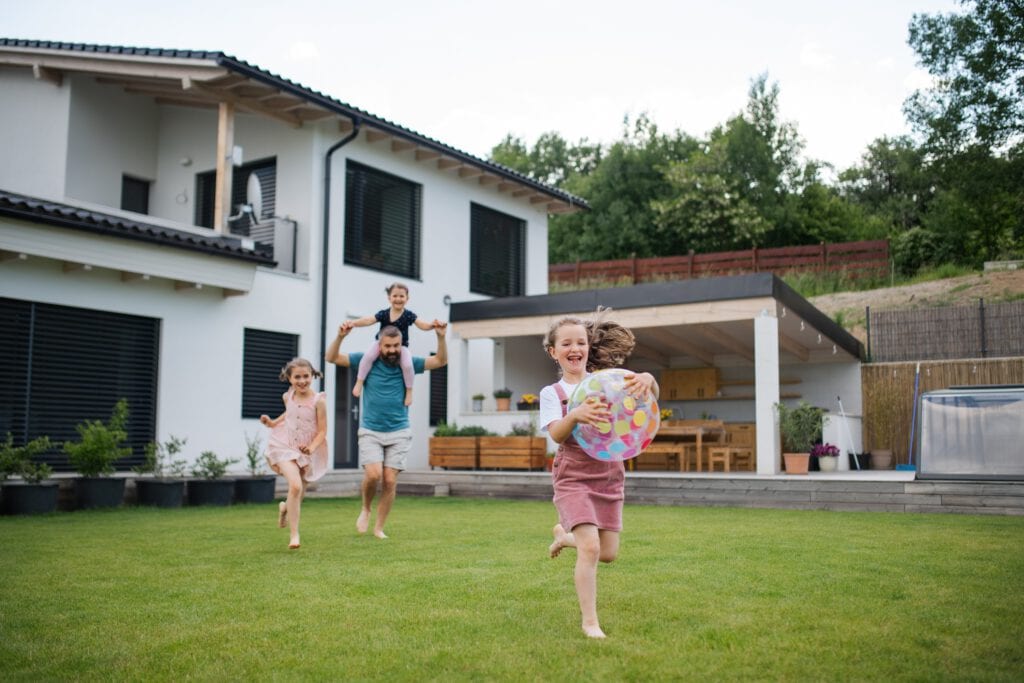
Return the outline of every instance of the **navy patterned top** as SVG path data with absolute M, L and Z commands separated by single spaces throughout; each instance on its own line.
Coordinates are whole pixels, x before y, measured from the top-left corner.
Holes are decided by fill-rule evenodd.
M 417 319 L 417 315 L 406 308 L 397 320 L 392 321 L 390 318 L 390 309 L 382 309 L 376 313 L 375 318 L 380 324 L 382 328 L 388 325 L 392 325 L 399 329 L 402 335 L 402 346 L 409 346 L 409 329 L 414 324 Z M 379 339 L 379 329 L 377 336 Z

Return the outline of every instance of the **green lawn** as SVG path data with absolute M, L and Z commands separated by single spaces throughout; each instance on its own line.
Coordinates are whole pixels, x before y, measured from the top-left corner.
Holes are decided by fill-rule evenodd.
M 8 680 L 602 680 L 915 680 L 1024 680 L 1024 518 L 967 516 L 645 507 L 627 505 L 620 560 L 599 569 L 599 609 L 607 641 L 591 641 L 582 636 L 572 581 L 573 551 L 554 561 L 545 556 L 555 512 L 549 503 L 399 497 L 384 541 L 355 535 L 356 499 L 310 500 L 304 506 L 302 549 L 287 551 L 287 531 L 276 528 L 276 505 L 174 510 L 127 509 L 0 519 L 0 679 Z

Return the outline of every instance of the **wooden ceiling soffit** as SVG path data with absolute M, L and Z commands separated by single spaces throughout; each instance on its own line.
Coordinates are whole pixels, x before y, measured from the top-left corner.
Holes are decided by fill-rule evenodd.
M 631 358 L 641 358 L 653 361 L 658 365 L 664 368 L 669 367 L 669 356 L 657 350 L 638 342 L 637 342 L 631 355 Z
M 498 176 L 485 173 L 478 178 L 478 183 L 483 186 L 487 186 L 497 184 L 502 179 Z
M 749 361 L 754 362 L 754 356 L 752 344 L 745 344 L 710 324 L 702 324 L 697 326 L 697 331 L 704 336 L 739 356 Z
M 461 166 L 461 162 L 455 159 L 445 157 L 441 158 L 437 161 L 437 168 L 441 170 L 447 170 Z
M 663 328 L 638 328 L 634 331 L 654 339 L 661 344 L 665 346 L 673 353 L 694 357 L 709 367 L 714 365 L 714 356 L 709 350 L 692 343 L 678 335 L 674 334 Z
M 416 143 L 407 140 L 397 139 L 398 138 L 392 140 L 391 147 L 392 152 L 402 152 L 411 150 L 417 147 Z
M 780 348 L 795 356 L 800 360 L 804 362 L 808 361 L 810 357 L 810 353 L 808 348 L 801 344 L 791 337 L 780 333 L 779 338 L 779 342 Z
M 0 64 L 33 68 L 37 66 L 59 72 L 68 72 L 115 76 L 179 80 L 186 78 L 205 81 L 223 76 L 229 73 L 225 68 L 215 66 L 211 61 L 205 64 L 192 59 L 173 59 L 161 58 L 159 63 L 153 63 L 152 58 L 136 57 L 129 55 L 106 55 L 95 53 L 88 55 L 64 55 L 52 53 L 12 53 L 0 49 Z
M 440 152 L 421 148 L 418 148 L 415 152 L 415 159 L 418 161 L 428 161 L 438 159 L 442 156 Z
M 369 129 L 366 133 L 366 140 L 370 143 L 374 143 L 392 137 L 387 133 L 379 130 Z
M 234 95 L 231 90 L 210 88 L 203 84 L 185 77 L 181 82 L 182 91 L 195 91 L 222 102 L 228 102 L 240 108 L 264 115 L 283 122 L 293 127 L 300 128 L 303 124 L 302 120 L 293 115 L 281 112 L 270 107 L 262 105 L 258 100 L 254 101 Z

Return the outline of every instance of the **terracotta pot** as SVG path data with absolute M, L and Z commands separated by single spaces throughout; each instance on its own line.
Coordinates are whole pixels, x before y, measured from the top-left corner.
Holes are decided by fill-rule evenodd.
M 887 449 L 876 449 L 871 451 L 871 469 L 878 470 L 884 470 L 891 469 L 893 454 L 891 450 Z
M 804 475 L 808 474 L 810 457 L 809 453 L 783 453 L 786 473 L 792 475 Z
M 504 398 L 495 398 L 497 411 L 509 411 L 510 409 L 511 399 L 508 397 Z

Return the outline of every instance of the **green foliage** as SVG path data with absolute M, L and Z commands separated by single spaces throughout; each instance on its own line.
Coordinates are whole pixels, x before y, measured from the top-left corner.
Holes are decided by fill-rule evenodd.
M 779 424 L 784 451 L 792 453 L 808 453 L 815 442 L 822 437 L 822 418 L 824 411 L 804 401 L 800 401 L 795 408 L 791 408 L 782 403 L 775 404 L 779 419 Z
M 496 398 L 510 398 L 512 395 L 512 390 L 508 388 L 501 388 L 493 391 L 493 396 Z
M 41 436 L 21 446 L 15 446 L 12 433 L 8 432 L 6 439 L 0 443 L 0 482 L 11 476 L 19 476 L 29 483 L 37 483 L 51 476 L 52 470 L 47 463 L 37 463 L 32 459 L 58 445 L 51 442 L 48 436 Z
M 924 267 L 934 265 L 940 246 L 938 236 L 922 227 L 916 227 L 896 235 L 890 242 L 891 255 L 897 272 L 905 276 L 912 276 Z
M 157 442 L 149 442 L 145 448 L 145 458 L 143 463 L 133 468 L 136 473 L 143 474 L 151 474 L 158 478 L 171 477 L 181 478 L 185 475 L 187 463 L 184 459 L 174 459 L 174 456 L 180 453 L 187 440 L 170 435 L 168 440 L 162 444 Z
M 302 549 L 288 552 L 286 534 L 269 522 L 265 505 L 170 510 L 128 507 L 113 513 L 85 511 L 53 517 L 0 517 L 4 678 L 11 681 L 337 680 L 368 681 L 673 681 L 1018 681 L 1024 654 L 1019 615 L 1024 614 L 1024 516 L 818 511 L 628 504 L 618 560 L 598 567 L 598 608 L 608 640 L 594 643 L 582 636 L 572 574 L 575 551 L 547 558 L 553 514 L 551 502 L 399 496 L 388 521 L 392 542 L 372 542 L 339 524 L 359 515 L 359 498 L 306 499 L 302 507 Z M 315 615 L 346 615 L 328 628 Z M 317 656 L 298 657 L 291 641 Z M 357 648 L 338 648 L 338 642 L 360 642 Z
M 524 436 L 531 437 L 536 436 L 537 430 L 536 423 L 532 420 L 511 424 L 511 429 L 505 436 Z
M 477 393 L 479 394 L 474 394 L 471 398 L 476 401 L 481 401 L 485 399 L 485 395 L 481 393 Z
M 448 424 L 444 422 L 440 422 L 435 429 L 433 436 L 442 437 L 469 436 L 494 436 L 494 433 L 489 431 L 482 426 L 470 425 L 461 428 L 455 423 Z
M 266 461 L 261 448 L 261 440 L 258 434 L 251 437 L 247 434 L 245 435 L 246 449 L 246 465 L 249 472 L 252 476 L 257 476 L 265 473 L 264 466 Z
M 954 153 L 977 145 L 990 152 L 1001 147 L 1008 141 L 1020 140 L 1024 131 L 1024 17 L 1019 0 L 962 0 L 966 13 L 932 14 L 915 14 L 909 28 L 909 44 L 916 52 L 921 63 L 935 79 L 934 87 L 914 93 L 905 104 L 905 113 L 918 130 L 927 135 L 929 147 L 944 154 Z
M 79 441 L 68 441 L 63 444 L 63 449 L 73 467 L 84 477 L 108 476 L 114 472 L 113 464 L 118 460 L 131 455 L 131 448 L 123 445 L 127 438 L 126 425 L 129 413 L 127 400 L 122 398 L 115 404 L 109 421 L 105 423 L 99 420 L 87 420 L 75 426 L 79 436 Z
M 210 480 L 220 478 L 224 476 L 228 467 L 238 461 L 235 459 L 228 460 L 219 458 L 213 451 L 203 451 L 194 464 L 192 470 L 193 477 L 194 476 Z

